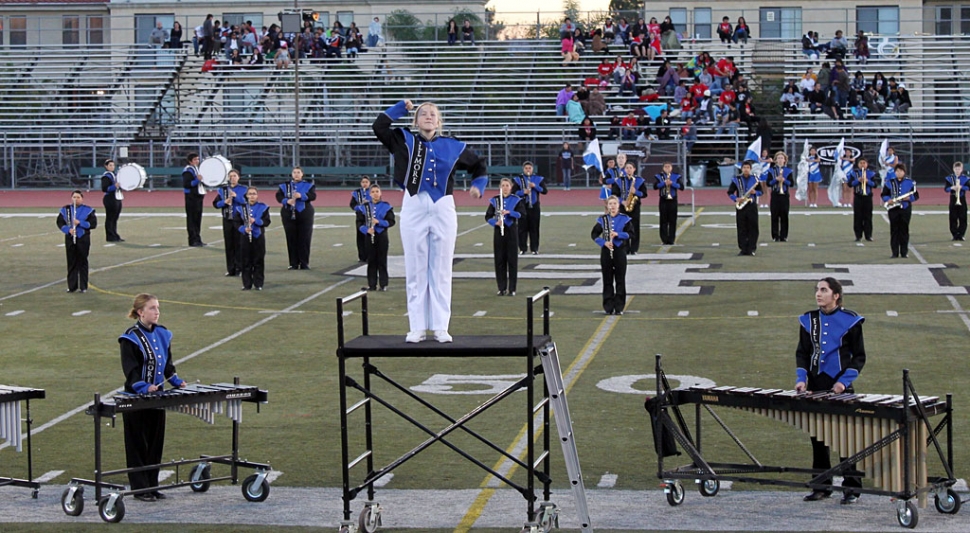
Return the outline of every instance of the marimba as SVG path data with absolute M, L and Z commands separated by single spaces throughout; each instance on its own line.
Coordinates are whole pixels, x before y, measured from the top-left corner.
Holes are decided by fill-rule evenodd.
M 36 499 L 40 483 L 33 482 L 31 440 L 30 440 L 32 420 L 30 414 L 30 399 L 45 399 L 45 390 L 4 385 L 0 385 L 0 442 L 5 446 L 14 447 L 18 453 L 22 452 L 24 439 L 21 403 L 23 401 L 26 407 L 26 428 L 28 479 L 17 479 L 10 477 L 0 477 L 0 486 L 10 485 L 27 487 L 33 489 L 32 496 Z
M 896 501 L 898 522 L 905 527 L 914 527 L 918 517 L 914 497 L 925 508 L 928 494 L 935 494 L 936 509 L 942 513 L 956 514 L 962 501 L 951 488 L 956 481 L 953 471 L 952 430 L 952 398 L 918 396 L 904 369 L 902 395 L 813 392 L 734 386 L 670 388 L 657 356 L 657 398 L 649 401 L 658 453 L 658 477 L 665 480 L 668 504 L 682 504 L 684 492 L 677 479 L 692 478 L 699 484 L 702 496 L 716 495 L 721 480 L 804 487 L 814 490 L 838 490 L 891 496 Z M 762 465 L 715 412 L 711 406 L 729 407 L 774 419 L 801 430 L 822 441 L 844 460 L 826 471 L 795 467 Z M 750 460 L 751 464 L 721 463 L 710 461 L 701 454 L 702 409 L 709 413 Z M 825 485 L 825 481 L 836 475 L 865 477 L 871 480 L 872 488 L 859 489 Z M 670 447 L 680 446 L 692 460 L 692 464 L 664 471 L 663 458 L 674 453 Z M 807 483 L 742 474 L 807 473 L 813 478 Z M 946 475 L 935 477 L 929 475 L 928 458 L 932 458 L 931 446 L 936 452 Z M 696 425 L 693 436 L 679 408 L 694 404 Z M 946 451 L 937 437 L 944 429 L 946 433 Z M 934 428 L 929 421 L 931 417 L 943 417 Z
M 193 384 L 181 389 L 173 389 L 147 394 L 120 393 L 103 401 L 97 393 L 92 404 L 85 412 L 94 417 L 95 457 L 95 480 L 74 478 L 64 490 L 61 501 L 64 512 L 72 516 L 80 516 L 84 505 L 83 494 L 85 486 L 94 486 L 100 517 L 107 522 L 120 522 L 125 516 L 124 496 L 188 486 L 195 492 L 206 492 L 212 482 L 227 480 L 237 484 L 239 467 L 254 468 L 256 472 L 242 482 L 242 494 L 248 501 L 263 502 L 269 494 L 269 483 L 266 478 L 271 469 L 270 465 L 240 460 L 238 456 L 239 428 L 242 418 L 242 402 L 259 403 L 268 402 L 268 393 L 254 386 L 240 385 L 237 378 L 235 383 L 221 383 L 209 385 Z M 178 467 L 182 465 L 194 465 L 187 480 L 167 484 L 163 486 L 132 490 L 123 485 L 104 482 L 104 477 L 128 474 L 133 469 L 102 471 L 102 445 L 101 438 L 102 418 L 109 417 L 114 421 L 116 415 L 147 409 L 164 409 L 194 416 L 210 424 L 215 423 L 215 415 L 223 414 L 232 420 L 232 453 L 217 456 L 201 455 L 199 459 L 182 459 L 159 464 L 152 467 Z M 230 466 L 230 475 L 212 478 L 211 464 L 221 464 Z

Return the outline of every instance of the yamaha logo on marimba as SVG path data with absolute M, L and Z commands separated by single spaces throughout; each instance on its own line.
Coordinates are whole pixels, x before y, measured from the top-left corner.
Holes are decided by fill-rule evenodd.
M 856 408 L 855 413 L 864 414 L 874 415 L 876 411 L 871 410 L 861 409 L 857 409 Z
M 711 403 L 719 403 L 719 398 L 718 396 L 710 395 L 702 395 L 703 401 Z
M 247 398 L 251 397 L 251 393 L 230 393 L 225 395 L 225 399 Z

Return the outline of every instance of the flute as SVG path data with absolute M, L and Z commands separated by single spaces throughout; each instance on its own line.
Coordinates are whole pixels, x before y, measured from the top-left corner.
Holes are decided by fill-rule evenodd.
M 295 183 L 291 182 L 288 182 L 287 187 L 287 199 L 293 199 L 294 195 Z M 296 201 L 291 205 L 291 221 L 296 219 Z
M 611 234 L 612 230 L 612 219 L 608 213 L 603 216 L 603 237 L 606 242 L 612 243 L 612 238 Z M 611 261 L 613 258 L 613 249 L 608 247 Z
M 247 202 L 244 206 L 244 212 L 245 226 L 248 237 L 249 243 L 252 243 L 252 230 L 251 217 L 250 206 Z
M 374 206 L 372 202 L 368 200 L 365 204 L 365 211 L 366 223 L 369 230 L 373 230 L 370 235 L 371 244 L 374 244 L 376 230 L 374 230 L 375 220 L 374 222 L 373 208 Z
M 503 238 L 505 236 L 504 225 L 504 197 L 501 193 L 499 196 L 499 216 L 498 221 L 500 225 L 500 233 Z
M 72 232 L 72 240 L 74 245 L 76 245 L 77 238 L 75 221 L 76 219 L 76 207 L 73 202 L 70 206 L 69 212 L 70 220 L 70 224 Z

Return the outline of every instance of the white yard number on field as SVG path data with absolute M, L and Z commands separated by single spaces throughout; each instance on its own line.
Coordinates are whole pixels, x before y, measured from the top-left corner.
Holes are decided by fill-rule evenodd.
M 626 394 L 643 394 L 656 393 L 655 374 L 646 374 L 642 375 L 629 375 L 603 379 L 596 385 L 599 389 L 611 392 Z M 666 375 L 672 387 L 699 387 L 710 388 L 716 386 L 715 382 L 709 379 L 695 376 L 683 375 Z M 649 383 L 644 383 L 638 389 L 633 386 L 638 383 L 649 379 Z
M 411 387 L 411 391 L 439 394 L 452 394 L 461 395 L 484 394 L 495 395 L 526 376 L 524 374 L 502 375 L 459 375 L 435 374 L 426 379 L 422 384 Z

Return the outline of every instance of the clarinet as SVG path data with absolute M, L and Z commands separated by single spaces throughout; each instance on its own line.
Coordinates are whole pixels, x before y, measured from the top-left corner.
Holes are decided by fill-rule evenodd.
M 523 181 L 525 185 L 527 185 L 526 189 L 528 208 L 531 209 L 534 207 L 532 197 L 532 185 L 530 176 L 524 176 Z
M 76 245 L 77 238 L 76 231 L 77 231 L 74 222 L 76 218 L 76 207 L 72 201 L 69 209 L 69 213 L 70 219 L 69 223 L 73 231 L 72 238 L 73 244 Z
M 288 182 L 287 187 L 287 199 L 293 199 L 295 184 L 292 182 Z M 296 217 L 296 203 L 294 200 L 294 204 L 291 207 L 291 214 L 290 219 L 295 221 Z
M 250 221 L 251 215 L 249 202 L 244 205 L 244 211 L 245 227 L 247 232 L 249 243 L 252 243 L 252 226 Z
M 612 228 L 612 218 L 608 213 L 603 216 L 603 237 L 604 241 L 608 242 L 612 242 L 611 232 Z M 610 255 L 610 259 L 613 260 L 613 249 L 609 248 Z
M 223 199 L 225 204 L 223 208 L 224 218 L 232 220 L 232 202 L 229 196 L 230 189 L 229 185 L 225 185 L 223 192 Z
M 504 197 L 500 192 L 499 197 L 499 216 L 498 220 L 500 227 L 500 233 L 503 238 L 505 236 L 504 225 Z
M 369 230 L 374 228 L 374 215 L 373 211 L 374 205 L 369 199 L 365 204 L 365 212 L 366 224 Z M 375 229 L 370 235 L 371 244 L 374 244 L 376 231 Z

